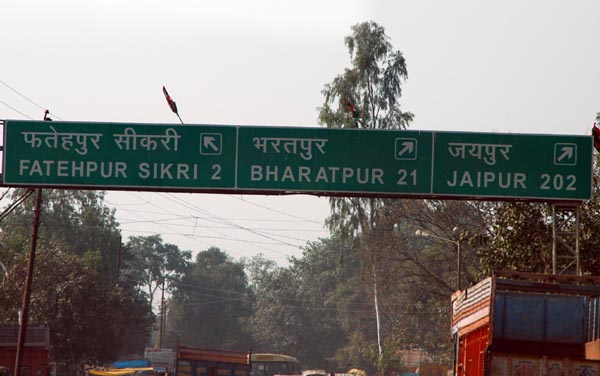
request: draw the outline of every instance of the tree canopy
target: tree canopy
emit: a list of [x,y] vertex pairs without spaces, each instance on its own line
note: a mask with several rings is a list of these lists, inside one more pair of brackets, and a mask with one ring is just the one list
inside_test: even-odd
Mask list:
[[401,129],[407,127],[414,115],[409,112],[402,112],[400,108],[401,85],[408,75],[405,59],[400,51],[395,51],[385,32],[383,27],[374,22],[365,22],[352,26],[352,35],[345,37],[345,43],[349,51],[352,67],[345,69],[344,73],[336,77],[331,84],[327,84],[322,92],[325,98],[325,102],[319,110],[319,123],[331,128]]
[[[135,289],[130,286],[117,286],[116,281],[117,262],[120,246],[120,236],[113,212],[103,202],[104,192],[81,191],[44,190],[38,248],[33,278],[29,321],[49,324],[54,357],[64,374],[74,374],[85,365],[110,361],[123,354],[142,352],[150,337],[150,332],[154,318],[149,302]],[[17,323],[17,313],[21,307],[26,271],[33,213],[33,197],[29,197],[0,223],[2,250],[0,254],[5,268],[4,279],[0,293],[0,320],[9,323]],[[23,190],[15,192],[15,197],[22,196]]]
[[248,349],[251,345],[250,337],[246,330],[245,324],[251,313],[251,295],[242,263],[231,260],[227,254],[214,246],[198,253],[194,262],[188,267],[180,280],[175,283],[172,297],[169,302],[169,314],[167,343],[174,347],[178,339],[189,346],[212,347],[230,349]]

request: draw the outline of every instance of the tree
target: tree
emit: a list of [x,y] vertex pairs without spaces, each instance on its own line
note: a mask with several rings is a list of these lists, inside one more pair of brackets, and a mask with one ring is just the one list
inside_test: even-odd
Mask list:
[[[401,82],[407,78],[406,63],[401,51],[394,51],[389,39],[385,34],[384,28],[373,22],[366,22],[352,26],[352,34],[344,39],[349,51],[352,67],[345,70],[343,74],[336,77],[332,83],[326,85],[322,92],[326,100],[319,110],[319,123],[329,128],[399,129],[407,128],[415,115],[400,110]],[[331,198],[332,214],[328,223],[332,229],[342,230],[349,235],[354,231],[360,231],[371,225],[368,219],[377,208],[374,200],[369,200],[371,213],[365,207],[365,201],[360,199],[343,199]]]
[[[106,363],[118,359],[121,354],[142,353],[149,338],[151,325],[153,319],[150,307],[147,301],[133,290],[127,290],[119,287],[108,289],[98,282],[98,272],[85,264],[81,258],[59,249],[49,249],[39,248],[36,261],[31,299],[29,322],[44,322],[49,326],[54,359],[67,376],[81,373],[85,365]],[[24,287],[24,279],[15,279],[11,284],[0,290],[0,316],[4,322],[16,322]],[[24,275],[27,268],[27,257],[21,254],[14,263],[12,272],[16,275]]]
[[[376,254],[379,292],[382,302],[381,312],[386,342],[384,348],[407,349],[419,348],[426,351],[441,364],[451,364],[451,351],[449,322],[451,316],[450,295],[455,292],[457,273],[457,243],[461,243],[461,283],[463,287],[479,279],[481,272],[478,260],[477,247],[470,244],[470,240],[477,238],[486,231],[485,204],[480,202],[425,200],[398,200],[389,202],[381,213],[376,228],[376,236],[370,245]],[[416,235],[417,231],[433,236],[421,237]],[[460,229],[455,233],[454,228]]]
[[212,347],[240,350],[251,347],[250,337],[245,330],[247,322],[251,314],[250,293],[246,276],[241,262],[234,262],[223,252],[214,246],[197,254],[194,263],[186,270],[181,279],[174,286],[172,297],[169,302],[167,329],[167,343],[174,346],[179,339],[183,345],[191,346]]
[[[398,129],[405,129],[414,117],[413,113],[400,111],[401,82],[407,78],[406,63],[401,51],[394,51],[389,39],[385,34],[384,28],[373,22],[366,22],[352,26],[352,34],[344,39],[349,51],[352,67],[345,70],[343,74],[336,77],[331,84],[327,84],[322,92],[326,100],[319,110],[319,123],[331,128]],[[333,233],[338,232],[343,237],[351,237],[360,232],[366,233],[375,221],[376,213],[382,205],[382,200],[354,198],[330,198],[332,214],[326,221]]]
[[349,257],[343,264],[339,262],[339,239],[335,238],[308,243],[305,247],[301,258],[291,258],[289,266],[279,267],[261,257],[254,257],[246,266],[253,282],[251,286],[255,294],[255,307],[250,326],[255,343],[253,347],[256,351],[279,352],[293,355],[299,358],[304,368],[323,368],[342,371],[355,367],[359,367],[373,370],[367,349],[374,340],[374,334],[368,329],[374,325],[372,306],[364,290],[357,248],[348,247],[346,251]]
[[[343,263],[339,263],[339,238],[334,237],[307,244],[301,259],[292,259],[290,268],[299,282],[297,297],[305,308],[302,312],[305,321],[304,330],[300,332],[299,341],[304,360],[310,366],[317,367],[322,362],[321,357],[327,359],[330,367],[340,369],[347,369],[358,364],[368,366],[364,351],[359,351],[349,359],[339,358],[337,349],[351,347],[348,339],[355,331],[372,333],[364,337],[370,339],[372,344],[375,339],[374,333],[366,329],[375,323],[372,313],[372,305],[362,283],[358,250],[352,247],[347,248],[348,259]],[[362,342],[361,346],[368,347],[367,342]]]
[[481,250],[480,255],[487,275],[495,270],[506,270],[545,273],[552,273],[552,214],[548,204],[538,203],[516,202],[518,203],[497,203],[492,206],[493,210],[490,214],[490,225],[493,235],[488,246]]
[[256,292],[253,314],[250,320],[251,333],[255,343],[253,347],[257,352],[273,352],[298,355],[299,345],[299,331],[304,330],[304,322],[299,314],[300,308],[298,304],[298,281],[288,268],[277,267],[266,271],[260,278],[260,285],[253,287]]
[[[120,244],[120,234],[113,210],[103,204],[105,192],[97,191],[65,190],[43,190],[41,225],[39,230],[38,247],[59,248],[70,254],[76,255],[85,260],[86,264],[98,271],[98,282],[110,288],[114,285]],[[31,237],[31,226],[33,215],[34,201],[31,197],[15,209],[0,225],[1,232],[0,236],[3,247],[4,263],[10,263],[11,258],[28,251]],[[16,199],[23,194],[25,190],[16,190],[12,196]]]
[[[413,113],[401,111],[399,101],[401,94],[401,82],[407,78],[406,63],[401,51],[394,51],[388,37],[385,35],[384,28],[373,22],[366,22],[352,26],[352,35],[345,38],[345,43],[348,48],[351,60],[352,68],[346,69],[342,75],[337,76],[331,84],[327,84],[322,92],[325,97],[325,102],[319,110],[319,123],[330,128],[405,129],[413,118]],[[344,240],[361,234],[362,244],[366,258],[366,265],[372,268],[373,288],[376,292],[377,278],[375,262],[369,248],[369,243],[379,212],[385,204],[383,200],[371,198],[330,198],[331,214],[326,222],[332,233],[341,235],[342,245]],[[378,340],[380,356],[382,352],[382,341]]]
[[[552,273],[552,244],[553,240],[552,227],[553,218],[551,204],[543,203],[498,203],[490,205],[488,214],[491,233],[488,242],[481,243],[479,254],[482,266],[486,275],[495,270],[504,270],[523,271],[543,273]],[[600,193],[599,189],[593,189],[592,198],[583,202],[579,206],[580,217],[579,222],[579,241],[581,270],[584,275],[600,275],[600,209]],[[600,160],[597,154],[594,160],[592,187],[596,188],[600,186]]]
[[[490,205],[488,213],[491,235],[487,241],[480,244],[481,250],[480,254],[482,266],[487,273],[497,270],[510,270],[548,273],[552,273],[552,224],[553,218],[551,204],[545,203],[499,203]],[[596,188],[600,187],[600,157],[598,151],[593,161],[592,190],[592,199],[580,202],[579,209],[580,216],[579,223],[579,241],[581,270],[584,275],[600,275],[600,208],[600,191]],[[596,116],[595,126],[600,125],[600,111]],[[596,135],[594,135],[594,144],[598,142]],[[559,264],[557,270],[562,270]]]
[[401,129],[407,127],[414,115],[409,112],[402,112],[398,101],[401,95],[401,82],[407,78],[407,72],[405,59],[400,51],[394,51],[389,39],[385,34],[384,28],[373,22],[366,22],[352,26],[352,35],[345,37],[345,43],[350,53],[352,68],[346,69],[342,75],[337,76],[331,84],[327,84],[322,92],[325,97],[325,103],[319,110],[319,119],[320,123],[330,128]]
[[[130,285],[115,286],[120,242],[120,235],[113,211],[104,205],[104,192],[89,191],[43,190],[43,202],[31,301],[30,320],[48,323],[51,331],[51,342],[57,360],[71,372],[82,365],[113,360],[123,354],[142,351],[148,340],[153,318],[149,303]],[[2,248],[0,254],[6,272],[0,295],[0,317],[7,322],[16,322],[22,296],[33,214],[33,200],[28,198],[0,223]],[[21,197],[25,191],[18,189],[13,197]]]
[[325,366],[329,369],[346,370],[355,367],[359,367],[374,370],[365,350],[375,341],[374,331],[370,330],[375,323],[372,313],[372,305],[369,294],[365,290],[357,248],[348,246],[345,251],[348,257],[343,263],[339,263],[339,253],[340,243],[339,238],[332,237],[307,244],[300,259],[293,258],[290,263],[290,270],[298,282],[297,305],[304,308],[298,311],[304,324],[298,336],[299,353],[305,366],[317,368]]
[[160,290],[159,313],[157,317],[158,338],[157,345],[164,346],[166,312],[165,295],[172,291],[174,285],[180,281],[188,266],[191,255],[191,251],[181,251],[178,246],[163,242],[160,234],[150,236],[138,236],[130,237],[126,247],[126,256],[124,260],[127,267],[124,271],[124,280],[128,285],[132,285],[145,292],[151,306],[154,307],[155,293]]
[[125,260],[128,267],[125,273],[127,277],[137,281],[137,283],[147,294],[151,305],[153,305],[156,291],[162,289],[169,291],[174,284],[178,281],[185,272],[191,257],[191,251],[182,251],[175,244],[164,243],[160,235],[155,234],[150,236],[134,236],[129,238],[126,248],[126,254],[134,257],[127,257]]

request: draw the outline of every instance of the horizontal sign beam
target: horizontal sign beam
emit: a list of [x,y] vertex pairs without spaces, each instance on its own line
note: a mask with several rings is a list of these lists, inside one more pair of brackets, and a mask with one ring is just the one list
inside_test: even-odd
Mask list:
[[372,130],[293,127],[102,123],[21,121],[10,120],[5,122],[3,177],[5,185],[83,188],[245,193],[316,193],[324,195],[374,195],[388,197],[420,197],[486,199],[528,199],[549,201],[582,200],[591,198],[592,164],[592,138],[587,136],[415,131],[411,130]]

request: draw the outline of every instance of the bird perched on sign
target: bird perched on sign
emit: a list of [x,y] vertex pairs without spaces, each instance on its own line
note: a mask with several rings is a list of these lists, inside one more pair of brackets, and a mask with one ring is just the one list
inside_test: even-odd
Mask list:
[[181,123],[183,124],[183,122],[178,112],[177,106],[176,103],[171,97],[167,91],[164,85],[162,89],[168,104],[170,108],[178,117]]
[[47,108],[44,113],[44,117],[43,120],[46,121],[53,121],[53,119],[49,117],[50,112]]

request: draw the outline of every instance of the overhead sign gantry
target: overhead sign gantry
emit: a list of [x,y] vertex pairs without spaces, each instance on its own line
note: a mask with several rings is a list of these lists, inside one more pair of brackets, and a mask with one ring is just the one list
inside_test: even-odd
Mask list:
[[591,198],[592,170],[592,136],[420,131],[410,130],[374,130],[257,126],[142,124],[118,123],[54,122],[6,120],[4,128],[4,148],[3,181],[6,186],[19,186],[243,193],[299,193],[329,195],[371,195],[393,197],[543,200],[548,201],[579,201]]

